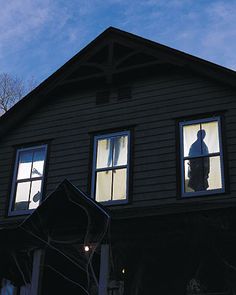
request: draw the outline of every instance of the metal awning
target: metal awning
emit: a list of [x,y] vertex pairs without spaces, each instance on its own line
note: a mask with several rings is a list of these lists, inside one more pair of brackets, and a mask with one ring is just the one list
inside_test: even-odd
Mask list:
[[64,180],[40,205],[37,209],[20,224],[13,228],[4,228],[0,230],[0,279],[4,277],[9,279],[17,285],[21,285],[30,280],[32,259],[32,250],[39,248],[46,248],[51,246],[55,241],[62,240],[66,243],[74,239],[75,243],[85,244],[88,242],[100,242],[105,238],[108,228],[110,217],[108,210],[98,203],[89,197],[67,180]]

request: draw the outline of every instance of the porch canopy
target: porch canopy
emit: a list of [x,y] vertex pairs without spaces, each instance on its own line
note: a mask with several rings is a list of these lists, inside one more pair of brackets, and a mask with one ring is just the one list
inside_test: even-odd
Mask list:
[[32,258],[34,250],[38,248],[44,249],[51,248],[58,248],[75,244],[87,245],[91,243],[100,243],[106,236],[110,220],[110,216],[107,209],[89,197],[66,179],[56,188],[56,190],[47,197],[33,213],[20,224],[12,228],[2,228],[0,231],[0,278],[7,278],[17,285],[22,285],[30,281],[32,266]]

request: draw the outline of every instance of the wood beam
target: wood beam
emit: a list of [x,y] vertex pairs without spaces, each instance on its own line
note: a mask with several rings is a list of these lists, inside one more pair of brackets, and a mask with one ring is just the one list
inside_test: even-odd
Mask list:
[[[118,74],[124,72],[126,72],[132,70],[136,70],[136,69],[145,67],[157,65],[162,65],[166,63],[164,62],[158,61],[156,62],[150,62],[136,65],[127,67],[117,70],[109,71],[110,76],[111,75]],[[102,74],[87,75],[89,76],[78,78],[76,78],[64,81],[61,82],[60,85],[66,85],[68,84],[82,82],[91,79],[93,79],[105,77],[109,73],[100,73]]]

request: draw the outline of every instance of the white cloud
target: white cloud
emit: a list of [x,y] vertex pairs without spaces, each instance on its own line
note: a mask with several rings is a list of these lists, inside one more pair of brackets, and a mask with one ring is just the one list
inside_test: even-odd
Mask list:
[[[69,43],[74,43],[80,34],[80,27],[76,26],[72,29],[73,24],[68,26],[67,23],[71,20],[71,16],[76,14],[80,6],[77,0],[77,7],[72,7],[69,5],[61,5],[60,1],[48,0],[13,0],[1,2],[0,21],[0,71],[13,72],[21,71],[25,76],[25,71],[31,71],[28,75],[33,75],[43,69],[49,68],[48,64],[53,61],[50,57],[54,54],[54,58],[56,58],[56,51],[59,57],[62,52],[59,50],[65,50],[67,42],[67,48]],[[32,67],[37,64],[37,59],[42,62],[37,65],[38,69]],[[46,78],[48,73],[41,74]],[[23,60],[29,64],[22,64]],[[55,65],[59,67],[61,63]]]
[[152,6],[152,11],[147,14],[145,10],[146,5],[141,5],[135,9],[135,5],[127,7],[125,12],[126,26],[131,28],[133,32],[139,34],[156,41],[214,62],[235,69],[236,59],[235,55],[236,49],[236,2],[229,0],[228,2],[224,1],[216,1],[212,0],[206,1],[180,0],[172,0],[168,1],[160,0],[148,0],[147,4]]
[[1,7],[0,22],[0,43],[6,46],[11,45],[11,47],[18,43],[20,44],[22,41],[27,40],[30,36],[34,36],[41,27],[43,25],[47,22],[50,17],[49,10],[47,4],[48,1],[46,0],[37,3],[37,1],[23,0],[25,1],[11,1],[7,2]]

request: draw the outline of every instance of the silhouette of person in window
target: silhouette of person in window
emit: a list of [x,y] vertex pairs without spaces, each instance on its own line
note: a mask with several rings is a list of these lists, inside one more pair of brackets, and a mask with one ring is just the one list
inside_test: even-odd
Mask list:
[[209,157],[202,157],[209,154],[209,151],[207,146],[204,140],[206,133],[204,129],[198,131],[197,135],[197,139],[191,146],[189,150],[189,157],[199,156],[198,158],[194,158],[189,160],[189,164],[188,173],[189,180],[188,187],[192,188],[195,191],[201,191],[205,190],[209,187],[208,180],[210,169]]

